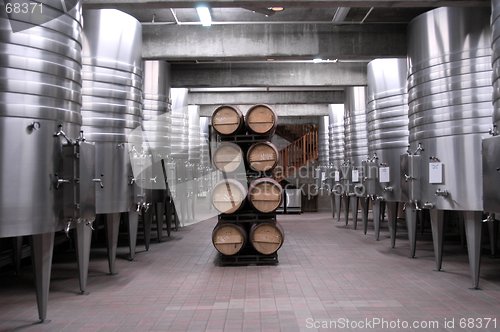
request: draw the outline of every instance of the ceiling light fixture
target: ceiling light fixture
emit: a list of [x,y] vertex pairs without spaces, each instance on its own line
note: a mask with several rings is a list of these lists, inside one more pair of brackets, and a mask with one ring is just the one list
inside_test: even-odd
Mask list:
[[274,6],[269,8],[267,8],[275,12],[280,12],[284,10],[286,8],[278,6]]
[[197,13],[201,22],[202,26],[211,26],[212,22],[212,18],[211,17],[209,8],[205,6],[198,6],[197,8],[196,6]]
[[348,7],[338,7],[336,11],[332,20],[333,23],[340,23],[344,22],[350,10],[350,8]]

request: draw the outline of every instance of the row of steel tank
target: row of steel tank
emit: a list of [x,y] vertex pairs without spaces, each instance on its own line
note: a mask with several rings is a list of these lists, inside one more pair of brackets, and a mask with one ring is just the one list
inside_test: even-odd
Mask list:
[[[82,10],[80,1],[73,8],[48,4],[53,19],[41,25],[23,16],[1,17],[0,64],[3,79],[0,91],[0,158],[2,165],[0,177],[0,238],[32,236],[32,251],[40,319],[45,320],[55,232],[75,230],[80,287],[83,293],[86,289],[92,229],[95,219],[104,220],[107,232],[109,271],[114,274],[120,219],[129,227],[130,259],[134,259],[139,215],[144,222],[145,245],[149,246],[151,218],[154,211],[160,241],[166,208],[167,229],[175,213],[172,198],[179,170],[188,171],[200,163],[200,136],[206,128],[200,129],[198,110],[187,112],[187,89],[174,94],[171,107],[168,64],[164,61],[142,61],[142,31],[140,23],[128,14],[115,10]],[[182,173],[185,178],[194,175]]]
[[[493,41],[491,45],[490,12],[487,8],[462,9],[458,8],[439,8],[420,15],[408,25],[408,57],[399,59],[376,59],[367,66],[368,87],[346,87],[344,119],[338,111],[331,110],[330,138],[332,155],[331,171],[334,213],[340,219],[340,201],[344,202],[346,225],[350,204],[355,227],[360,202],[365,234],[367,227],[368,206],[372,205],[376,239],[379,237],[380,221],[384,214],[383,209],[387,210],[392,246],[395,246],[395,233],[399,207],[404,207],[410,242],[410,256],[415,257],[416,214],[427,209],[430,214],[437,269],[441,270],[443,238],[444,211],[457,211],[465,226],[473,287],[478,288],[482,221],[485,212],[498,212],[500,203],[498,194],[500,149],[497,137],[487,138],[490,134],[497,135],[496,126],[492,127],[498,120],[497,72],[499,64],[496,48],[497,42],[495,25],[500,23],[497,19],[500,6],[493,1]],[[493,224],[494,216],[490,214],[488,221]],[[493,63],[493,90],[491,63]],[[492,94],[495,110],[493,114]]]

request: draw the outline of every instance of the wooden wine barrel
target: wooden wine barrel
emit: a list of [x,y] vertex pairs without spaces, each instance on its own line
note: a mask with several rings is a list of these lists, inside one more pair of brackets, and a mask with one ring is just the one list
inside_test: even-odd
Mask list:
[[248,130],[254,134],[263,135],[272,135],[276,129],[277,123],[278,118],[276,113],[269,106],[260,104],[251,107],[247,112],[245,121]]
[[244,127],[244,119],[243,115],[239,109],[234,106],[224,105],[219,107],[213,112],[212,117],[212,126],[216,132],[220,135],[224,136],[236,134],[238,132]]
[[278,182],[271,178],[260,178],[251,182],[249,187],[248,194],[248,198],[253,207],[258,211],[262,213],[269,213],[273,212],[280,206],[282,198],[282,187]]
[[237,170],[241,167],[242,171],[245,171],[243,163],[243,153],[240,147],[236,144],[228,142],[222,142],[214,153],[212,160],[215,168],[221,171],[226,172],[233,172]]
[[249,239],[255,250],[262,254],[269,255],[274,253],[279,250],[283,243],[285,235],[282,227],[279,223],[275,222],[266,222],[260,223],[253,224],[250,230]]
[[268,142],[258,142],[251,145],[247,152],[247,160],[250,168],[256,171],[261,172],[269,171],[275,168],[278,163],[279,153],[276,147],[272,143]]
[[222,224],[217,224],[212,233],[212,242],[214,246],[221,254],[226,255],[233,255],[239,252],[245,244],[247,240],[247,235],[245,230],[240,226],[236,224],[228,223],[220,223]]
[[247,195],[247,189],[241,183],[236,180],[232,179],[227,179],[221,181],[217,183],[212,191],[212,203],[215,209],[216,209],[221,213],[230,214],[235,212],[240,209],[244,202]]

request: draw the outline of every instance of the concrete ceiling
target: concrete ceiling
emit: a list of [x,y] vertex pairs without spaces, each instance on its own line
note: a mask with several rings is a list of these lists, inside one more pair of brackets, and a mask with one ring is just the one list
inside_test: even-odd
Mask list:
[[[129,13],[143,23],[143,57],[147,59],[162,59],[171,62],[172,85],[177,87],[240,88],[242,92],[248,87],[290,87],[310,89],[293,97],[285,93],[246,92],[229,96],[220,92],[203,91],[196,96],[196,102],[202,106],[202,111],[208,114],[219,100],[235,101],[235,96],[249,102],[265,97],[265,103],[276,104],[282,115],[325,114],[327,104],[341,101],[343,86],[366,85],[366,64],[373,59],[383,57],[406,57],[406,30],[408,22],[420,14],[433,8],[442,6],[487,7],[492,6],[490,0],[364,0],[263,1],[215,0],[83,0],[84,9],[113,8]],[[213,22],[212,27],[202,27],[195,8],[202,3],[209,6]],[[327,86],[341,91],[316,93]],[[288,98],[301,106],[282,105]],[[318,65],[311,62],[317,57],[327,61]],[[285,10],[277,12],[270,10],[274,6],[282,6]]]
[[[349,24],[372,23],[406,23],[419,14],[429,9],[441,6],[451,5],[456,6],[487,6],[491,2],[487,0],[461,1],[463,0],[443,1],[431,0],[383,1],[379,0],[365,1],[346,0],[342,1],[245,1],[229,0],[195,1],[147,0],[84,0],[84,8],[112,8],[119,9],[130,14],[143,23],[180,24],[200,24],[195,8],[202,3],[211,8],[211,14],[214,24],[247,24],[264,23],[273,24],[286,22],[291,23],[307,22],[312,23],[336,23]],[[278,6],[284,9],[278,12],[271,10],[273,6]]]
[[393,8],[416,7],[466,6],[488,6],[491,4],[490,0],[304,0],[279,0],[275,1],[271,0],[255,0],[251,1],[231,0],[206,0],[202,1],[196,0],[83,0],[84,6],[95,8],[116,8],[126,6],[131,7],[135,6],[145,8],[190,8],[195,7],[201,3],[205,4],[212,8],[235,8],[254,7],[267,8],[273,6],[293,7],[298,8],[322,8],[345,7],[389,7]]

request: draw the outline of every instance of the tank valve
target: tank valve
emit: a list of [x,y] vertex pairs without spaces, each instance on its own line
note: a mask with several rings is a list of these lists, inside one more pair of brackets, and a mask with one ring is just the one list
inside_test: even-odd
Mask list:
[[406,174],[404,174],[405,181],[407,182],[413,180],[415,180],[415,178]]
[[338,195],[342,195],[344,190],[343,191],[343,187],[342,185],[337,183],[338,184],[335,184],[332,191],[334,192],[334,194]]
[[55,189],[59,189],[62,184],[66,183],[70,183],[72,181],[60,178],[59,177],[57,174],[54,175],[56,179]]
[[69,237],[69,232],[71,228],[72,224],[72,222],[70,221],[68,221],[65,226],[64,230],[66,237],[70,238]]
[[74,143],[66,134],[62,129],[63,126],[62,125],[58,125],[58,130],[54,135],[54,137],[58,137],[62,136],[67,142],[68,144],[73,145]]
[[34,131],[39,130],[41,126],[40,122],[36,121],[33,122],[27,127],[29,131]]
[[158,183],[157,182],[157,177],[153,177],[155,178],[150,178],[150,182]]
[[431,202],[427,202],[423,204],[423,208],[426,209],[432,209],[434,208],[434,204],[430,203]]
[[76,140],[78,142],[85,142],[86,140],[85,135],[84,137],[84,132],[85,131],[81,130],[79,136]]
[[364,185],[356,185],[354,188],[354,192],[356,196],[363,196],[365,193],[365,189]]
[[489,134],[493,136],[497,136],[498,134],[498,130],[496,125],[494,125],[493,128],[492,127],[489,131]]
[[419,203],[416,199],[414,202],[415,208],[417,211],[421,211],[422,209],[419,205]]
[[[99,183],[100,187],[100,188],[104,188],[104,186],[103,182],[101,178],[96,178],[92,179],[93,182],[98,183]],[[101,177],[103,176],[101,173]]]
[[424,149],[424,148],[422,144],[420,143],[419,142],[417,148],[413,154],[416,155],[420,152],[425,150]]
[[129,185],[133,185],[136,181],[136,180],[133,176],[129,176]]
[[489,213],[491,214],[488,214],[487,218],[482,221],[484,222],[494,222],[495,220],[495,214],[493,213]]
[[371,159],[368,159],[369,162],[374,162],[378,160],[379,159],[377,153],[374,153]]
[[385,187],[384,188],[384,192],[392,192],[394,191],[393,187],[389,186]]
[[436,196],[448,197],[449,196],[449,192],[446,190],[437,189],[435,193]]

